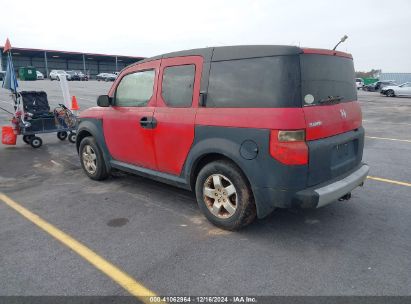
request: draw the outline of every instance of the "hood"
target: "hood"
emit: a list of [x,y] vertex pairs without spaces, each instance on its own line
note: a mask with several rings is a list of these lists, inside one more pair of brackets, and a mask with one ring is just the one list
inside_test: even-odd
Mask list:
[[101,119],[103,115],[105,110],[109,108],[107,107],[100,107],[96,106],[96,107],[89,108],[83,111],[81,111],[80,116],[79,114],[80,119],[89,118]]

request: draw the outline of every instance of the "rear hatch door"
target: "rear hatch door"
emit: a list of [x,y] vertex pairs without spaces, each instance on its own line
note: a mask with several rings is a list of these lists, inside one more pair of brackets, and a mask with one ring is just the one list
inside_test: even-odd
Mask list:
[[309,149],[309,167],[308,186],[319,184],[347,174],[361,163],[364,140],[364,132],[361,126],[361,110],[357,100],[357,91],[355,83],[355,76],[353,62],[350,56],[333,53],[323,54],[313,52],[300,55],[303,107],[306,123],[306,138]]

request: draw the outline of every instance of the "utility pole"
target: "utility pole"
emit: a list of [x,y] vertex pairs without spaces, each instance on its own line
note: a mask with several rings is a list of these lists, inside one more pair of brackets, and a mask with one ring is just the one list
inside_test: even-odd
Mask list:
[[46,78],[50,77],[49,76],[48,64],[47,59],[47,53],[45,50],[44,52],[45,67],[46,71]]

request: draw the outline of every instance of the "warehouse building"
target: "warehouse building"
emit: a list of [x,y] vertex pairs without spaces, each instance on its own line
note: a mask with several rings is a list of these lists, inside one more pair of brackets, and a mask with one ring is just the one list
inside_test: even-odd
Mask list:
[[[13,61],[16,71],[21,67],[34,67],[46,76],[47,78],[51,70],[81,70],[85,74],[93,78],[98,74],[103,72],[110,73],[117,72],[131,64],[144,59],[144,57],[113,55],[63,51],[39,49],[22,48],[14,47],[12,49]],[[7,57],[3,52],[3,47],[0,47],[0,70],[5,70]]]
[[411,82],[411,73],[381,73],[379,76],[379,80],[384,81],[392,80],[393,81],[398,84],[401,84],[407,82]]

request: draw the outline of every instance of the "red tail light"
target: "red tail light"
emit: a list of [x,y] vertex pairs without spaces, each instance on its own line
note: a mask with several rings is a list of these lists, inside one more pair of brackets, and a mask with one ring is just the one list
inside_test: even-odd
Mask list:
[[308,147],[305,141],[305,130],[292,130],[288,131],[282,130],[271,130],[270,139],[270,152],[271,156],[280,162],[287,165],[304,165],[308,164]]

